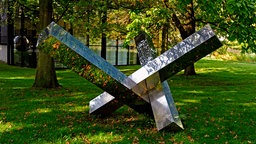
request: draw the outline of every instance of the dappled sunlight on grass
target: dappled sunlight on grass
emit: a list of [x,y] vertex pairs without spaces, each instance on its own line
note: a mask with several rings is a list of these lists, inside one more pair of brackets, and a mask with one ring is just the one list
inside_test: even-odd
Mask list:
[[11,89],[15,90],[26,89],[29,87],[12,87]]
[[81,106],[81,105],[76,103],[70,102],[66,102],[68,103],[60,104],[58,106],[62,107],[62,108],[67,110],[71,112],[88,112],[89,111],[89,107],[87,103],[83,103],[85,104]]
[[89,110],[89,106],[87,105],[83,106],[76,106],[72,108],[69,108],[69,111],[78,112],[88,112]]
[[106,132],[108,133],[104,132],[99,132],[101,133],[96,133],[92,135],[88,135],[89,139],[89,141],[93,141],[95,143],[107,143],[112,142],[110,143],[114,142],[117,142],[122,140],[123,138],[122,136],[117,134],[113,134],[112,132]]
[[180,102],[179,102],[175,102],[176,107],[177,106],[182,106],[187,104]]
[[[179,100],[177,103],[175,100],[175,105],[178,107],[186,105],[188,105],[190,103],[195,103],[200,104],[201,102],[201,100],[199,99],[181,99],[183,100]],[[180,108],[178,108],[178,109],[179,109]]]
[[0,121],[0,132],[2,133],[8,131],[10,131],[15,124],[10,122],[6,122]]
[[228,71],[228,68],[216,68],[212,67],[214,68],[197,68],[197,73],[201,74],[202,73],[216,72],[219,72]]
[[31,112],[32,114],[35,113],[40,113],[38,114],[42,113],[45,113],[52,112],[52,109],[48,108],[40,108],[36,109],[36,110]]
[[25,77],[19,76],[17,77],[0,77],[0,79],[12,80],[23,79],[34,79],[34,77],[30,76]]
[[256,103],[251,102],[249,103],[243,103],[240,105],[253,108],[256,110]]
[[183,101],[181,102],[190,103],[200,103],[200,100],[190,99],[185,99],[180,101]]
[[[256,141],[255,133],[256,125],[256,99],[255,95],[256,91],[256,64],[251,64],[203,59],[196,63],[196,70],[198,75],[189,77],[184,76],[180,73],[172,77],[168,80],[176,106],[185,128],[183,131],[173,132],[169,129],[159,132],[156,129],[154,120],[145,115],[139,114],[127,106],[123,106],[108,117],[102,117],[93,115],[89,115],[89,101],[101,93],[103,91],[70,70],[58,70],[57,75],[60,83],[63,87],[56,90],[46,89],[35,89],[31,88],[35,72],[34,69],[21,68],[10,66],[0,66],[0,143],[79,143],[252,143]],[[118,68],[128,75],[141,66],[119,66]]]
[[202,94],[204,93],[204,91],[192,90],[194,91],[187,91],[187,93]]

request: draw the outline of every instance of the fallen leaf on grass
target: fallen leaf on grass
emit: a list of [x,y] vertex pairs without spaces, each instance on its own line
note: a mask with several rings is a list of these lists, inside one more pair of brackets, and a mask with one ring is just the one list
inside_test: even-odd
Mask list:
[[215,140],[218,140],[220,137],[218,134],[215,138]]
[[214,122],[215,120],[215,118],[213,116],[211,119],[211,122]]
[[8,108],[0,107],[0,110],[8,110]]
[[136,129],[138,130],[141,135],[142,132],[143,131],[139,128]]
[[188,134],[188,139],[190,142],[194,142],[194,139],[189,135]]
[[232,138],[237,139],[238,137],[238,135],[236,135]]
[[207,134],[203,136],[206,138],[211,137]]
[[138,137],[135,136],[133,140],[132,144],[139,144],[139,141]]

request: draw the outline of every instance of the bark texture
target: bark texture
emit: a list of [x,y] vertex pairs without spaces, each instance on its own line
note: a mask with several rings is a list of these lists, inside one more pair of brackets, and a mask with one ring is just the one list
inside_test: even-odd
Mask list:
[[[36,72],[35,81],[33,85],[33,87],[40,88],[58,88],[59,86],[56,75],[53,58],[48,54],[47,53],[39,52],[38,58],[38,62]],[[52,4],[52,0],[41,0],[39,1],[40,11],[40,16],[39,14],[40,22],[40,27],[39,31],[46,27],[48,25],[49,25],[52,20],[52,10],[53,12]]]

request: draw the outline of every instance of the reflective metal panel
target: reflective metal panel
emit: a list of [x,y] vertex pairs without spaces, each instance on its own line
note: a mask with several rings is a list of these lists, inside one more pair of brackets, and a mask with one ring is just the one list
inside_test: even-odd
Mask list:
[[[178,126],[183,127],[179,118],[168,84],[164,81],[171,76],[181,70],[218,48],[222,45],[209,26],[207,26],[200,30],[155,59],[154,58],[151,47],[146,44],[148,41],[142,39],[140,45],[137,47],[145,47],[146,52],[143,52],[143,49],[139,49],[140,57],[143,67],[128,77],[96,54],[55,23],[53,21],[40,35],[37,43],[43,42],[49,35],[54,37],[66,45],[71,49],[80,55],[103,72],[109,75],[114,85],[120,89],[110,89],[101,85],[97,85],[97,80],[90,79],[90,81],[94,83],[105,91],[107,91],[90,102],[91,109],[90,110],[91,113],[106,114],[112,112],[124,104],[127,104],[128,106],[141,113],[154,114],[158,130],[163,128],[173,122],[175,122]],[[149,108],[151,104],[152,109]]]
[[[135,110],[141,113],[146,113],[150,115],[153,115],[150,107],[150,104],[139,97],[136,93],[142,93],[147,90],[143,90],[145,86],[143,86],[143,83],[137,85],[124,74],[104,59],[99,56],[86,46],[78,40],[71,35],[66,31],[58,25],[53,22],[45,28],[39,36],[37,44],[38,45],[41,43],[50,36],[52,36],[57,39],[63,43],[71,49],[80,55],[89,62],[97,67],[110,76],[118,82],[120,83],[118,91],[107,89],[107,87],[99,87],[101,88],[117,98],[120,102],[122,102],[126,104]],[[96,110],[97,108],[94,104],[94,108],[90,111],[96,113],[100,113],[99,111],[102,111],[102,114],[106,114],[112,112],[118,108],[115,102],[107,102],[111,105],[104,105],[103,103],[108,101],[109,99],[108,95],[103,95],[101,96],[103,99],[106,98],[106,100],[101,100],[100,102],[96,102],[97,99],[93,100],[95,101],[90,104],[97,103],[101,103],[99,104],[105,107],[105,109],[98,107],[98,112]],[[131,87],[136,87],[134,86],[139,87],[141,88],[137,88],[135,92],[131,91]],[[125,93],[123,92],[126,91],[126,97],[125,97],[119,94]],[[92,83],[94,82],[95,83],[97,81],[91,81]]]
[[77,53],[82,56],[91,63],[101,69],[110,76],[124,85],[128,88],[132,87],[130,86],[135,86],[136,84],[128,78],[127,77],[126,75],[119,71],[119,70],[109,63],[104,59],[97,55],[96,53],[86,46],[81,42],[75,38],[69,33],[63,29],[63,28],[56,24],[57,23],[52,22],[39,36],[39,38],[37,44],[37,45],[42,42],[50,35],[54,37],[66,45]]
[[167,51],[153,60],[150,61],[144,66],[129,76],[129,78],[133,80],[137,84],[143,81],[148,78],[153,74],[159,71],[160,73],[161,81],[163,81],[170,77],[172,75],[176,73],[190,65],[190,64],[195,62],[211,52],[222,46],[222,45],[212,30],[209,25],[208,25],[203,28],[176,45],[172,48]]
[[[183,126],[178,114],[178,112],[175,105],[167,81],[160,83],[160,79],[159,74],[157,71],[151,78],[146,80],[146,84],[149,92],[144,95],[148,96],[153,112],[156,124],[158,130],[160,130],[166,127],[172,123],[174,123],[178,126],[183,129]],[[139,59],[142,66],[146,65],[147,63],[156,57],[155,50],[152,42],[149,36],[145,33],[142,33],[136,37],[135,40],[138,51]]]
[[103,106],[107,103],[108,103],[116,98],[114,97],[108,93],[106,92],[103,93],[97,97],[90,101],[89,106],[90,104],[90,110],[89,112],[91,113]]

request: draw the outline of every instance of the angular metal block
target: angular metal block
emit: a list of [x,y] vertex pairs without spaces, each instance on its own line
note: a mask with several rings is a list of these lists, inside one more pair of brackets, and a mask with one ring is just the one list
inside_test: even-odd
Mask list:
[[[173,99],[171,93],[169,86],[167,81],[160,83],[160,78],[158,72],[154,77],[154,79],[152,80],[147,79],[146,81],[148,88],[149,92],[146,94],[148,97],[153,111],[154,117],[158,131],[166,127],[172,123],[174,123],[179,127],[183,129],[184,129],[180,118]],[[146,65],[149,61],[153,60],[156,56],[156,52],[153,45],[152,41],[146,33],[142,33],[136,37],[135,40],[138,51],[138,54],[140,62],[142,66]],[[156,81],[158,83],[155,85]],[[153,85],[152,86],[152,81],[153,81]]]
[[[144,101],[137,93],[144,93],[146,90],[145,85],[144,87],[142,83],[138,85],[112,65],[109,63],[104,59],[99,56],[93,51],[86,46],[58,25],[53,22],[50,24],[40,33],[37,44],[38,45],[43,42],[44,42],[44,40],[51,36],[57,39],[68,47],[75,52],[81,56],[90,63],[101,71],[105,73],[110,76],[110,80],[115,82],[119,84],[118,87],[119,87],[118,91],[111,89],[109,89],[109,87],[98,86],[102,89],[112,95],[116,95],[114,97],[122,103],[124,103],[138,112],[143,113],[149,114],[151,117],[153,114],[151,107],[149,103]],[[114,108],[117,106],[113,105],[109,106],[105,109],[99,109],[103,111],[98,113],[100,113],[107,114],[112,112],[111,110],[112,106]],[[134,86],[134,90],[130,89]],[[90,82],[95,83],[95,80]],[[108,110],[109,112],[106,111]]]
[[147,79],[152,75],[157,72],[159,72],[161,80],[162,82],[178,72],[202,58],[208,54],[219,48],[219,47],[223,45],[221,43],[212,30],[209,25],[206,25],[206,26],[197,32],[193,34],[167,51],[148,63],[144,66],[129,76],[130,80],[131,79],[137,84],[141,83]]
[[[141,62],[145,64],[142,68],[138,70],[128,77],[137,84],[139,84],[132,88],[132,90],[140,96],[142,96],[148,88],[145,88],[146,83],[146,79],[150,79],[154,80],[155,79],[153,75],[159,71],[161,82],[167,79],[171,76],[175,74],[188,66],[192,64],[206,55],[220,47],[222,45],[212,30],[209,25],[208,25],[203,28],[176,45],[158,57],[153,59],[155,57],[149,54],[152,53],[152,49],[147,45],[144,45],[148,42],[144,38],[139,38],[138,36],[136,41],[141,41],[137,45],[137,47],[147,47],[144,49],[148,49],[145,53],[145,50],[139,57]],[[141,97],[146,101],[148,101],[146,97]],[[144,89],[142,89],[138,85],[142,85]],[[141,92],[138,92],[138,89],[141,89]]]
[[[91,107],[90,112],[95,113],[107,114],[112,112],[124,104],[125,104],[132,108],[138,112],[154,115],[157,125],[158,131],[173,122],[182,127],[178,114],[174,104],[168,84],[164,81],[173,75],[221,46],[221,44],[209,26],[204,27],[201,30],[190,36],[186,39],[155,59],[149,55],[141,56],[141,62],[145,65],[140,69],[135,72],[128,77],[121,72],[112,65],[104,60],[83,44],[55,23],[53,22],[39,35],[38,44],[49,36],[53,36],[54,37],[66,45],[71,49],[80,55],[92,65],[98,68],[99,71],[106,73],[119,89],[115,90],[99,85],[99,87],[106,91],[106,92],[101,95],[90,102]],[[97,81],[91,80],[92,83],[97,83]]]
[[[140,96],[143,98],[143,99],[151,104],[152,109],[156,124],[158,130],[160,130],[166,127],[172,123],[174,123],[179,127],[183,129],[183,126],[178,114],[178,112],[176,108],[167,82],[165,81],[161,83],[163,84],[160,83],[159,74],[156,74],[154,78],[155,79],[147,79],[146,84],[145,84],[147,88],[147,92]],[[155,51],[152,43],[150,38],[149,37],[146,33],[142,33],[136,37],[135,40],[138,52],[139,59],[142,66],[143,66],[148,62],[156,57]],[[122,106],[119,102],[119,104],[116,104],[118,103],[112,104],[116,99],[108,93],[105,92],[91,101],[90,102],[90,114],[95,114],[95,112],[102,112],[99,114],[103,114],[106,113],[101,111],[104,110],[103,106],[104,107],[111,107],[111,110],[115,110]],[[112,107],[115,106],[117,107]]]
[[[118,98],[120,103],[124,103],[138,112],[142,113],[146,113],[150,115],[153,115],[151,107],[149,103],[145,101],[136,94],[141,93],[145,93],[146,89],[142,82],[141,86],[137,85],[125,75],[109,63],[95,53],[78,40],[71,35],[61,27],[56,24],[57,23],[52,22],[48,27],[43,30],[39,37],[37,45],[38,45],[50,36],[51,36],[57,39],[66,45],[71,49],[80,55],[93,65],[97,67],[104,72],[110,76],[112,81],[116,81],[122,85],[118,85],[121,91],[114,91],[111,89],[106,88],[108,87],[99,87],[106,91],[110,93],[115,96],[117,100]],[[102,112],[100,113],[105,114],[111,113],[111,109],[116,109],[116,103],[113,105],[105,107],[105,109],[101,108]],[[119,95],[121,94],[125,94],[125,99],[123,99],[124,95]],[[134,87],[133,91],[131,89],[131,87]],[[136,91],[136,93],[132,92],[135,91]],[[92,83],[95,81],[91,81]]]

